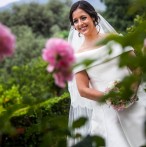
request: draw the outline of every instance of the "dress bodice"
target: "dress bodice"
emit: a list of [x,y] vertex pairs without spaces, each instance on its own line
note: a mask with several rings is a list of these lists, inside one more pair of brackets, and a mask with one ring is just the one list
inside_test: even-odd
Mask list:
[[[134,49],[131,47],[126,47],[123,49],[120,44],[116,43],[112,41],[107,44],[101,47],[99,47],[95,49],[88,50],[80,53],[77,53],[75,54],[76,64],[80,64],[79,66],[75,67],[73,72],[75,73],[80,71],[83,70],[84,70],[96,65],[96,66],[102,64],[111,60],[118,57],[119,56],[124,53],[130,51]],[[93,62],[87,67],[86,67],[82,64],[84,60],[92,60]],[[118,61],[114,66],[116,65],[117,67],[118,63]]]
[[87,51],[77,54],[76,55],[76,62],[78,63],[82,63],[82,61],[90,59],[94,61],[88,66],[90,67],[84,67],[83,64],[79,65],[74,71],[75,73],[80,71],[82,70],[86,70],[90,79],[91,85],[92,86],[96,89],[100,90],[101,91],[105,91],[105,89],[109,83],[115,80],[122,80],[125,76],[130,74],[130,72],[127,67],[121,68],[119,68],[119,57],[123,52],[127,52],[131,50],[134,50],[130,47],[129,47],[124,50],[123,50],[119,44],[112,43],[112,49],[111,54],[107,53],[109,52],[108,46],[106,45],[99,48]]
[[112,60],[105,63],[101,64],[97,66],[89,67],[91,68],[87,69],[88,76],[90,77],[90,82],[91,84],[94,88],[104,92],[107,87],[109,84],[110,83],[116,80],[122,80],[125,76],[130,74],[128,69],[127,67],[121,68],[119,68],[118,64],[119,58],[116,58],[112,59]]
[[[107,88],[108,83],[113,81],[116,80],[122,79],[125,75],[129,74],[129,72],[126,67],[121,69],[118,66],[119,60],[119,56],[124,52],[128,52],[126,51],[134,50],[130,47],[127,47],[127,48],[123,50],[121,46],[119,44],[111,42],[112,43],[103,46],[99,48],[75,54],[76,62],[76,64],[80,64],[78,66],[74,68],[73,72],[76,73],[83,70],[86,70],[89,76],[90,80],[90,86],[94,88],[101,91],[105,91],[106,86]],[[89,108],[92,108],[92,105],[97,104],[97,102],[90,100],[86,98],[81,97],[79,93],[77,88],[76,83],[75,76],[72,81],[68,84],[69,91],[71,95],[71,102],[75,107],[79,106],[83,107],[85,106]],[[83,63],[84,60],[89,60],[89,59],[93,61],[88,67],[85,67]],[[111,53],[112,54],[108,54],[109,51],[108,46],[109,45],[110,45],[112,50]],[[84,104],[84,105],[81,104],[85,103]]]

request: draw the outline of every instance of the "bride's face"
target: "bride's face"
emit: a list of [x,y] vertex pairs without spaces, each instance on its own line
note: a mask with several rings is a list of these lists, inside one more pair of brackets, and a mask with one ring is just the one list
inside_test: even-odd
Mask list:
[[75,29],[82,34],[86,36],[87,35],[91,35],[93,32],[95,28],[95,26],[93,22],[93,18],[89,17],[91,16],[83,10],[78,8],[78,9],[75,10],[72,15],[74,26]]

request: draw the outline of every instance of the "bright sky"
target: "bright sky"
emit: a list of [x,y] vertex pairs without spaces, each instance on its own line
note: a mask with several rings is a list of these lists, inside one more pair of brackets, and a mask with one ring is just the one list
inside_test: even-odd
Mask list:
[[12,2],[18,1],[20,0],[0,0],[0,7],[3,7],[7,5]]

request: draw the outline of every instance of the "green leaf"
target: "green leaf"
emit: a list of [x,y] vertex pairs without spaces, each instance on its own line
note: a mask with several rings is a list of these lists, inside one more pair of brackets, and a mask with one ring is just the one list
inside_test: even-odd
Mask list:
[[92,143],[94,143],[96,147],[105,147],[105,142],[103,138],[99,136],[92,136]]
[[85,117],[80,117],[80,118],[73,122],[72,128],[79,128],[84,125],[85,125],[86,121],[87,123],[87,118]]
[[97,147],[105,147],[105,142],[103,138],[99,136],[91,136],[89,135],[85,137],[85,138],[75,145],[72,147],[94,147],[92,146]]

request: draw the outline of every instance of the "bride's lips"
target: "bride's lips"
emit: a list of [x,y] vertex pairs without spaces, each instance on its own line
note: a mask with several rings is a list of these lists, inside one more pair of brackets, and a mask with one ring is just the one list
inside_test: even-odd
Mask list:
[[87,26],[84,26],[80,28],[80,31],[85,32],[87,30]]

